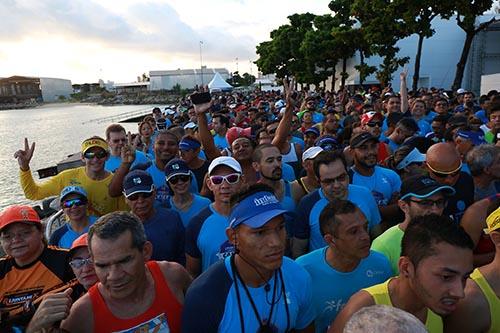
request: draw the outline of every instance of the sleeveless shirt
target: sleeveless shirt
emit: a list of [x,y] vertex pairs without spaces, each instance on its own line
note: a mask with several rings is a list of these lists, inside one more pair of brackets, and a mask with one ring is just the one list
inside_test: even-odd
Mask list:
[[470,277],[477,285],[481,290],[488,303],[489,307],[490,315],[490,327],[487,333],[500,332],[500,300],[499,298],[489,284],[482,274],[478,269],[475,269],[470,276]]
[[[369,293],[373,297],[376,304],[380,304],[384,305],[393,306],[390,298],[388,286],[389,282],[393,279],[389,279],[385,282],[368,288],[362,289]],[[427,315],[425,325],[430,333],[443,333],[443,326],[441,317],[433,312],[429,309],[427,309]]]
[[119,331],[134,332],[151,332],[166,333],[170,332],[177,333],[181,333],[181,318],[182,306],[177,299],[168,286],[159,265],[156,261],[150,261],[146,264],[153,277],[155,288],[155,296],[152,304],[146,311],[136,317],[123,319],[115,316],[107,306],[96,284],[89,289],[89,295],[92,303],[94,320],[94,332],[115,332]]

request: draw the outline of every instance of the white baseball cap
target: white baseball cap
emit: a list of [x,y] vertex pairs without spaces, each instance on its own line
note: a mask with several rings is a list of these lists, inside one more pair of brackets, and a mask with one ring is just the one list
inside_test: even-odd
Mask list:
[[302,160],[303,162],[309,159],[314,159],[318,154],[324,150],[322,147],[316,146],[315,146],[308,148],[302,155]]
[[221,156],[216,158],[210,163],[208,170],[208,174],[210,175],[214,169],[218,166],[223,165],[228,167],[241,174],[242,170],[240,165],[238,161],[232,157],[225,156]]

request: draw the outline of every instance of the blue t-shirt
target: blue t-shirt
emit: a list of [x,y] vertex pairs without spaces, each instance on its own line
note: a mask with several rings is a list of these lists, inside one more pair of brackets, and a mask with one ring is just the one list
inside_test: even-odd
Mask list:
[[80,234],[73,230],[69,222],[60,227],[53,232],[50,238],[49,243],[51,245],[57,246],[63,248],[70,249],[72,244],[77,238],[83,234],[88,232],[89,228],[94,224],[97,219],[98,218],[92,215],[88,217],[89,224]]
[[193,200],[190,206],[187,211],[183,211],[177,208],[174,203],[172,197],[169,197],[169,204],[171,209],[177,212],[180,216],[184,226],[187,228],[189,222],[192,218],[209,205],[210,205],[211,201],[204,197],[194,194],[193,195]]
[[229,145],[227,140],[225,136],[221,136],[217,134],[215,134],[214,136],[213,134],[214,143],[217,148],[217,149],[222,150],[225,148],[229,148]]
[[[243,322],[245,332],[258,332],[259,324],[248,297],[242,285],[242,281],[238,278],[236,286],[233,279],[233,272],[230,257],[213,266],[194,281],[188,290],[184,304],[182,320],[182,333],[201,332],[207,333],[218,332],[241,332],[241,323]],[[272,315],[269,321],[275,332],[285,332],[288,322],[288,331],[304,329],[310,325],[314,319],[315,315],[312,303],[311,279],[305,270],[289,258],[284,257],[281,269],[282,280],[279,273],[268,281],[270,288],[267,293],[264,286],[256,288],[246,286],[262,320],[266,320],[270,312],[273,292],[276,284],[275,302]],[[240,292],[240,303],[237,297],[236,290]],[[243,319],[240,315],[240,305],[243,313]],[[288,309],[288,316],[285,304],[285,296]],[[282,287],[283,280],[284,290]]]
[[[322,236],[320,230],[319,221],[319,217],[323,209],[329,202],[320,188],[302,198],[296,210],[296,218],[292,230],[294,237],[301,239],[309,239],[309,251],[321,248],[327,245]],[[381,220],[380,213],[378,207],[369,190],[360,186],[349,184],[347,200],[353,202],[364,214],[368,222],[369,229],[379,224]]]
[[228,241],[226,234],[226,229],[229,225],[229,217],[222,215],[215,211],[212,203],[192,218],[189,223],[186,230],[186,243],[185,252],[192,257],[200,259],[202,264],[201,271],[205,271],[213,264],[229,256],[234,253],[234,246]]
[[286,180],[284,181],[292,182],[296,180],[295,172],[293,167],[287,163],[283,162],[285,163],[282,163],[282,179]]
[[483,124],[487,124],[489,121],[486,115],[486,111],[482,109],[478,111],[474,114],[477,118],[479,118]]
[[329,247],[324,247],[302,256],[295,260],[300,265],[308,272],[311,277],[312,282],[312,302],[316,313],[315,328],[317,333],[322,333],[327,331],[328,327],[334,320],[353,294],[360,290],[383,282],[390,278],[393,274],[390,264],[387,258],[378,252],[372,250],[368,256],[360,261],[357,267],[352,272],[341,272],[333,268],[326,260],[326,252]]
[[400,177],[397,173],[390,169],[378,166],[374,166],[374,173],[370,176],[364,176],[358,173],[354,167],[351,168],[352,172],[351,183],[355,185],[366,187],[372,194],[378,206],[384,206],[388,204],[394,192],[400,192],[401,186],[401,181]]
[[424,118],[417,121],[416,121],[419,128],[419,132],[417,132],[417,135],[420,136],[425,136],[427,133],[432,132],[432,129],[428,121]]
[[153,245],[153,251],[151,260],[155,260],[160,261],[164,260],[177,262],[182,265],[185,265],[185,255],[184,251],[185,241],[185,229],[179,216],[177,213],[169,209],[163,208],[157,208],[154,216],[147,220],[143,221],[146,237]]
[[[108,159],[105,163],[105,170],[109,172],[113,172],[114,173],[119,167],[121,163],[121,157],[119,156],[112,156],[110,155]],[[152,161],[144,154],[144,153],[138,150],[136,150],[136,156],[134,161],[131,166],[131,168],[139,164],[145,164]]]

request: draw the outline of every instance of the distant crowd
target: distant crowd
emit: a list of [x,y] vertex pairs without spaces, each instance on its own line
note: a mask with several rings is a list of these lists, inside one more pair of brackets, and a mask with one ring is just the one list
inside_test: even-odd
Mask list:
[[296,82],[284,80],[284,91],[237,93],[199,91],[166,108],[155,107],[138,125],[136,134],[128,132],[119,124],[110,124],[104,132],[81,141],[81,158],[85,166],[66,170],[43,182],[35,181],[29,164],[35,155],[35,144],[25,137],[24,146],[13,154],[20,166],[19,181],[27,199],[38,200],[57,195],[55,202],[63,212],[64,224],[52,231],[30,205],[13,205],[0,212],[0,243],[6,255],[0,259],[0,332],[339,332],[500,332],[500,95],[497,90],[478,97],[463,88],[453,92],[435,88],[407,91],[406,72],[401,72],[399,92],[377,86],[353,91],[295,90]]

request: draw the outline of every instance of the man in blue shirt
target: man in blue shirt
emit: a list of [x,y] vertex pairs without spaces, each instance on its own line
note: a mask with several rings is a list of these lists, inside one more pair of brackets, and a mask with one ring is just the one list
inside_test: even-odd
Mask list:
[[123,185],[126,201],[133,214],[136,215],[143,224],[147,238],[153,245],[152,260],[159,260],[174,261],[184,265],[185,261],[184,248],[185,230],[179,215],[175,212],[169,209],[154,206],[156,190],[151,175],[145,171],[141,170],[133,170],[125,177]]
[[252,186],[244,193],[240,194],[229,218],[230,224],[226,232],[228,238],[236,249],[236,253],[213,266],[196,280],[187,291],[183,311],[183,332],[240,332],[244,333],[263,332],[312,332],[314,328],[313,320],[315,316],[312,304],[311,280],[306,271],[290,259],[284,256],[286,245],[285,221],[283,216],[285,212],[268,186],[261,184]]
[[[121,152],[122,148],[127,144],[127,139],[126,132],[124,127],[118,124],[112,124],[107,127],[106,132],[106,140],[108,144],[110,151],[109,157],[105,163],[105,170],[111,172],[115,172],[119,167],[121,163]],[[151,160],[142,152],[136,149],[135,154],[135,159],[131,167],[133,167],[139,164],[147,164]]]
[[214,202],[204,209],[197,215],[192,218],[187,227],[186,232],[186,268],[193,277],[197,276],[202,272],[206,270],[213,264],[231,255],[234,251],[234,247],[228,240],[226,236],[225,231],[229,224],[228,216],[231,210],[230,200],[231,196],[239,192],[242,182],[242,170],[240,164],[234,158],[225,156],[214,158],[209,167],[208,178],[206,183],[208,188],[213,192],[214,198]]
[[227,130],[230,126],[229,119],[225,116],[221,114],[215,114],[212,119],[213,130],[215,133],[213,134],[215,146],[221,151],[226,148],[230,148],[228,142],[226,138],[226,134]]
[[314,171],[319,181],[321,188],[302,198],[296,210],[296,218],[293,225],[292,255],[295,257],[302,255],[309,251],[321,248],[327,245],[320,232],[319,221],[319,217],[322,210],[328,203],[338,199],[349,200],[359,207],[367,219],[370,232],[380,223],[381,219],[379,211],[375,201],[369,190],[361,186],[350,184],[345,160],[342,152],[336,151],[323,151],[317,155],[314,161]]
[[297,259],[297,263],[306,269],[312,278],[313,304],[316,313],[315,326],[317,333],[326,332],[329,325],[354,293],[364,288],[383,282],[392,276],[392,270],[386,257],[378,252],[370,251],[370,239],[367,228],[368,223],[362,212],[352,202],[345,200],[337,200],[324,208],[320,216],[320,226],[321,232],[328,246],[316,250]]

